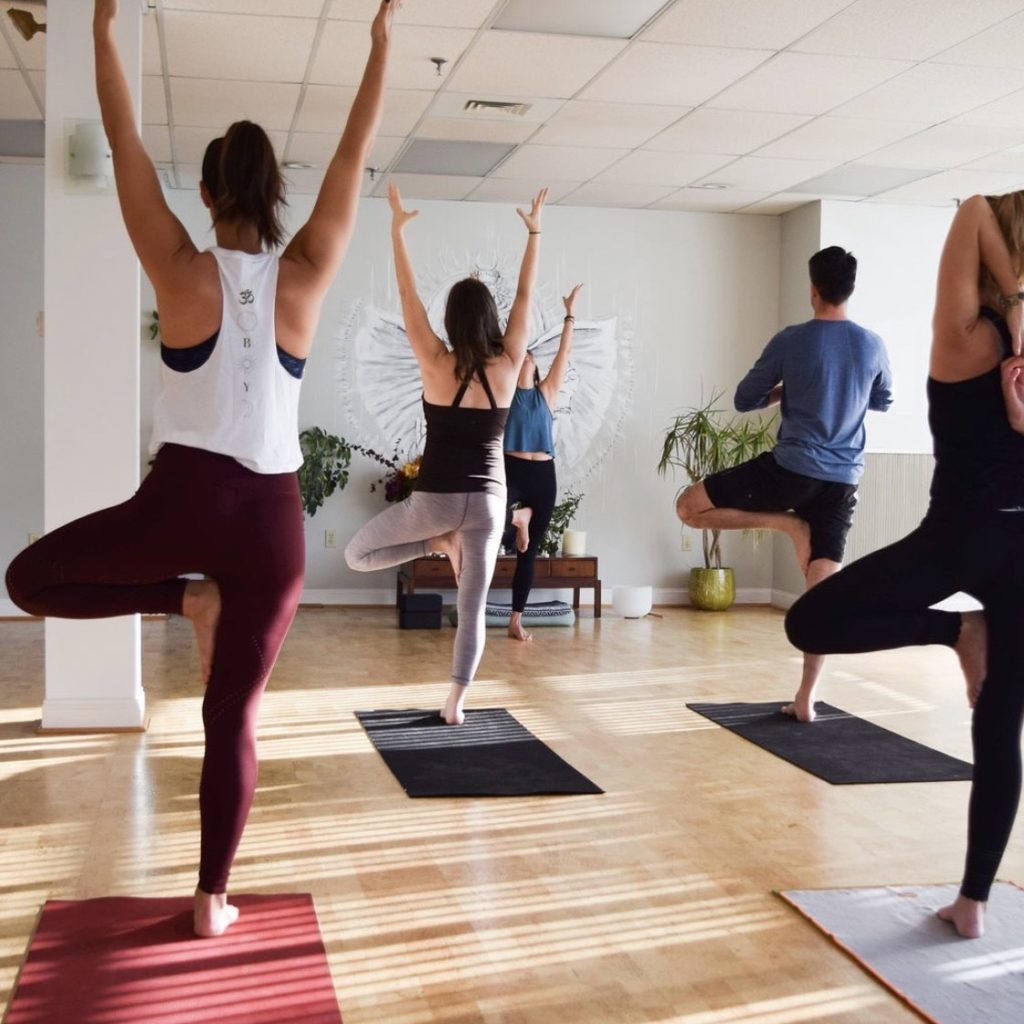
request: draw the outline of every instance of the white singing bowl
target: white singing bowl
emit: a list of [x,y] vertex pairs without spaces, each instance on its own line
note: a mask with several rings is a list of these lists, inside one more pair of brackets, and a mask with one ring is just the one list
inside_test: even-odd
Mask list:
[[626,618],[640,618],[646,616],[652,609],[652,585],[644,586],[616,586],[613,591],[613,598],[612,603],[614,611]]

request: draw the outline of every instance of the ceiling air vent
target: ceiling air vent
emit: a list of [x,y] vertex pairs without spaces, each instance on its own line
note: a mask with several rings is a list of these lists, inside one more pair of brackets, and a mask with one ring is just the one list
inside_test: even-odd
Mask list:
[[470,100],[465,103],[463,110],[469,113],[488,114],[498,114],[513,117],[523,117],[530,111],[532,104],[524,102],[511,102],[480,100]]

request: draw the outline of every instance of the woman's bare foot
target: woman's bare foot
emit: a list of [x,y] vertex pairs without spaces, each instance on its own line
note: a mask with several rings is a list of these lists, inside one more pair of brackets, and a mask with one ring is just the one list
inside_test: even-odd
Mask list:
[[193,920],[195,934],[200,937],[215,937],[224,933],[239,917],[238,907],[227,903],[226,894],[209,894],[198,888],[195,890]]
[[940,919],[952,924],[960,936],[966,938],[980,938],[984,932],[984,918],[986,903],[972,900],[959,894],[953,904],[940,909],[937,913]]
[[522,612],[512,612],[508,629],[508,636],[513,639],[524,641],[532,640],[532,634],[525,630],[522,624]]
[[461,539],[457,530],[432,539],[428,543],[428,552],[434,554],[444,554],[449,560],[457,584],[460,580],[462,559]]
[[959,636],[954,648],[958,656],[967,686],[967,698],[970,707],[974,707],[980,694],[987,672],[987,628],[984,613],[979,611],[961,613],[961,627]]
[[204,682],[209,682],[214,654],[216,632],[221,610],[221,599],[218,585],[212,580],[189,580],[186,586],[181,614],[192,622],[196,638]]
[[802,697],[799,692],[793,702],[782,707],[780,712],[795,718],[800,722],[809,723],[813,722],[816,717],[813,698]]
[[441,712],[441,716],[448,725],[463,725],[465,718],[463,706],[468,687],[457,683],[453,682],[446,702]]
[[528,549],[530,540],[529,535],[529,525],[532,518],[532,508],[528,507],[522,507],[513,511],[511,518],[511,522],[516,531],[516,547],[519,552],[524,552]]

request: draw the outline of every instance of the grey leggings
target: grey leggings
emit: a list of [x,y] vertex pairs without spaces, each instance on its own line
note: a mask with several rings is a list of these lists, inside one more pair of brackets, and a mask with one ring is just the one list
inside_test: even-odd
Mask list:
[[394,504],[365,524],[350,541],[345,552],[346,561],[353,570],[370,571],[394,566],[426,554],[428,540],[458,529],[462,548],[462,565],[457,599],[458,623],[454,646],[452,676],[454,682],[467,687],[472,680],[482,657],[485,641],[485,603],[494,569],[505,518],[505,496],[482,493],[437,493],[416,491],[408,499]]

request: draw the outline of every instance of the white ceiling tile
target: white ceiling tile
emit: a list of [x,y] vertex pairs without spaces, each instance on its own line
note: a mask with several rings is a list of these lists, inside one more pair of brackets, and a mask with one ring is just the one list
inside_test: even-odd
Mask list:
[[808,122],[808,115],[781,114],[765,112],[722,110],[703,106],[689,114],[677,124],[669,128],[648,142],[645,148],[681,152],[706,152],[742,155],[757,149],[764,144]]
[[567,102],[540,130],[532,141],[541,144],[579,146],[596,146],[633,147],[641,145],[688,112],[689,108],[674,106],[655,106],[577,101]]
[[1024,146],[1018,146],[967,164],[964,169],[986,171],[1019,175],[1024,179]]
[[225,14],[210,14],[185,11],[165,11],[165,18],[168,72],[175,76],[287,82],[302,82],[317,26],[313,19]]
[[[340,139],[337,134],[327,133],[309,133],[297,132],[292,135],[287,150],[283,155],[284,160],[307,163],[312,163],[314,167],[325,168],[329,163],[337,150]],[[366,163],[368,167],[385,168],[391,161],[399,149],[405,142],[405,138],[387,137],[378,137]]]
[[[771,193],[760,191],[738,190],[729,189],[716,190],[685,188],[672,193],[664,199],[653,205],[657,209],[702,212],[735,212],[758,201],[766,199]],[[802,201],[807,201],[805,196]]]
[[523,142],[537,130],[536,123],[510,118],[503,120],[480,120],[458,117],[438,117],[432,116],[423,121],[417,131],[417,137],[423,138],[474,141],[517,143]]
[[771,51],[688,46],[641,42],[634,45],[581,94],[581,98],[589,100],[692,107],[702,103],[745,75],[771,56]]
[[211,13],[227,13],[268,16],[283,15],[308,18],[318,18],[323,8],[323,0],[161,0],[165,10],[187,10]]
[[[37,70],[45,70],[46,64],[46,34],[41,32],[36,33],[31,40],[27,41],[12,27],[9,37],[18,56],[26,69]],[[46,22],[46,11],[33,5],[31,12],[38,22]],[[17,6],[17,3],[5,4],[1,13],[6,20],[8,8]],[[91,51],[91,38],[89,44]]]
[[492,173],[495,177],[537,181],[543,184],[548,179],[586,181],[598,174],[614,162],[627,154],[628,150],[607,148],[542,146],[527,144],[518,149],[508,160]]
[[920,121],[936,124],[998,99],[1024,87],[1024,71],[990,68],[982,68],[924,63],[916,66],[833,111],[841,116]]
[[943,52],[936,59],[942,63],[965,64],[981,66],[1024,68],[1024,14],[1020,14],[990,28]]
[[627,43],[623,40],[554,36],[508,31],[489,31],[482,36],[452,77],[452,87],[461,92],[471,92],[484,99],[497,92],[523,95],[565,98],[574,95],[618,54]]
[[975,108],[951,120],[955,124],[969,124],[1011,128],[1024,128],[1024,90],[1018,90],[1002,98]]
[[939,173],[880,194],[875,198],[890,201],[920,201],[945,204],[980,193],[990,195],[1016,190],[1024,183],[1024,176],[1019,175],[957,169]]
[[[413,31],[395,33],[388,62],[387,88],[435,90],[445,83],[445,78],[438,76],[432,57],[444,57],[453,66],[472,40],[475,33],[468,29],[420,28]],[[370,37],[365,25],[357,22],[329,21],[325,25],[310,75],[310,81],[320,84],[357,86],[361,80],[370,47]]]
[[808,52],[896,58],[920,61],[932,56],[1019,10],[1020,0],[885,0],[859,0],[798,42],[794,49]]
[[40,118],[42,115],[20,71],[4,69],[0,71],[0,119],[31,120]]
[[141,133],[145,149],[154,164],[169,163],[172,158],[169,130],[166,125],[143,125]]
[[142,71],[144,75],[163,75],[163,68],[160,50],[157,17],[150,11],[150,15],[142,19],[143,32],[142,39]]
[[388,183],[393,182],[399,187],[403,200],[420,199],[438,199],[459,200],[464,198],[480,184],[483,179],[474,177],[410,174],[394,174],[379,182],[375,190],[375,195],[386,195]]
[[[306,90],[296,127],[298,131],[340,133],[343,129],[356,92],[355,88],[347,87],[310,85]],[[430,102],[433,94],[421,91],[391,90],[385,92],[383,117],[378,133],[387,136],[404,136],[410,133]]]
[[142,120],[144,124],[168,124],[166,97],[163,78],[158,76],[144,76],[142,80]]
[[[511,179],[486,178],[467,198],[474,201],[512,203],[521,206],[530,202],[530,190],[521,180]],[[548,203],[556,203],[569,192],[578,187],[581,182],[554,181],[545,179],[545,185],[549,190]]]
[[807,196],[788,193],[779,193],[764,200],[756,202],[745,208],[743,212],[767,215],[777,215],[785,213],[805,205],[811,201]]
[[818,118],[758,150],[756,155],[782,158],[825,159],[839,163],[859,158],[889,144],[925,129],[928,125],[918,122],[910,122],[826,117]]
[[1014,133],[1003,128],[942,124],[871,153],[870,162],[879,166],[912,167],[935,169],[946,169],[970,162],[1017,144],[1024,143],[1024,128]]
[[911,66],[907,62],[847,57],[831,57],[786,52],[778,55],[714,99],[714,107],[805,114],[821,114],[891,78]]
[[[201,165],[208,144],[218,136],[218,132],[209,128],[188,126],[177,126],[174,132],[174,137],[177,160],[183,163]],[[267,132],[276,155],[280,160],[287,137],[286,132]]]
[[[396,16],[396,36],[406,26],[429,26],[467,28],[480,28],[495,6],[495,0],[428,0],[424,2],[406,3]],[[377,6],[365,0],[334,0],[327,17],[334,19],[370,22],[375,15]],[[322,0],[316,0],[318,7]]]
[[580,36],[600,36],[627,39],[635,36],[652,17],[666,5],[666,0],[631,0],[628,4],[618,0],[558,0],[557,4],[546,0],[507,0],[494,24],[495,28]]
[[818,197],[825,196],[860,199],[881,193],[931,175],[932,171],[926,169],[882,167],[867,163],[853,163],[845,164],[791,186],[789,191]]
[[205,79],[174,77],[170,79],[172,108],[176,124],[208,127],[222,130],[235,121],[244,119],[255,121],[267,130],[288,130],[292,123],[300,93],[300,85],[286,83],[242,81],[221,81]]
[[623,183],[601,182],[592,182],[580,186],[560,201],[560,205],[587,206],[610,206],[622,208],[633,208],[646,207],[662,199],[672,191],[671,187]]
[[31,84],[34,88],[39,99],[40,106],[45,104],[46,79],[44,70],[29,70],[27,74]]
[[[286,185],[287,192],[297,194],[317,194],[322,186],[325,175],[325,167],[318,167],[314,168],[283,168],[282,172]],[[366,175],[366,183],[370,176]]]
[[740,157],[735,162],[708,175],[698,183],[721,183],[733,188],[745,190],[773,192],[782,190],[824,172],[835,165],[830,161],[802,160],[784,160],[755,157]]
[[198,190],[201,177],[201,164],[188,164],[178,163],[175,168],[175,172],[169,176],[172,182],[178,183],[171,186],[181,190]]
[[17,69],[17,63],[12,50],[6,41],[4,36],[0,33],[0,69]]
[[596,180],[603,182],[618,182],[664,186],[676,188],[686,185],[733,161],[734,156],[636,150],[600,174]]
[[743,47],[782,49],[819,25],[848,4],[850,0],[771,0],[770,4],[762,0],[689,0],[676,5],[643,35],[643,39],[703,46]]

